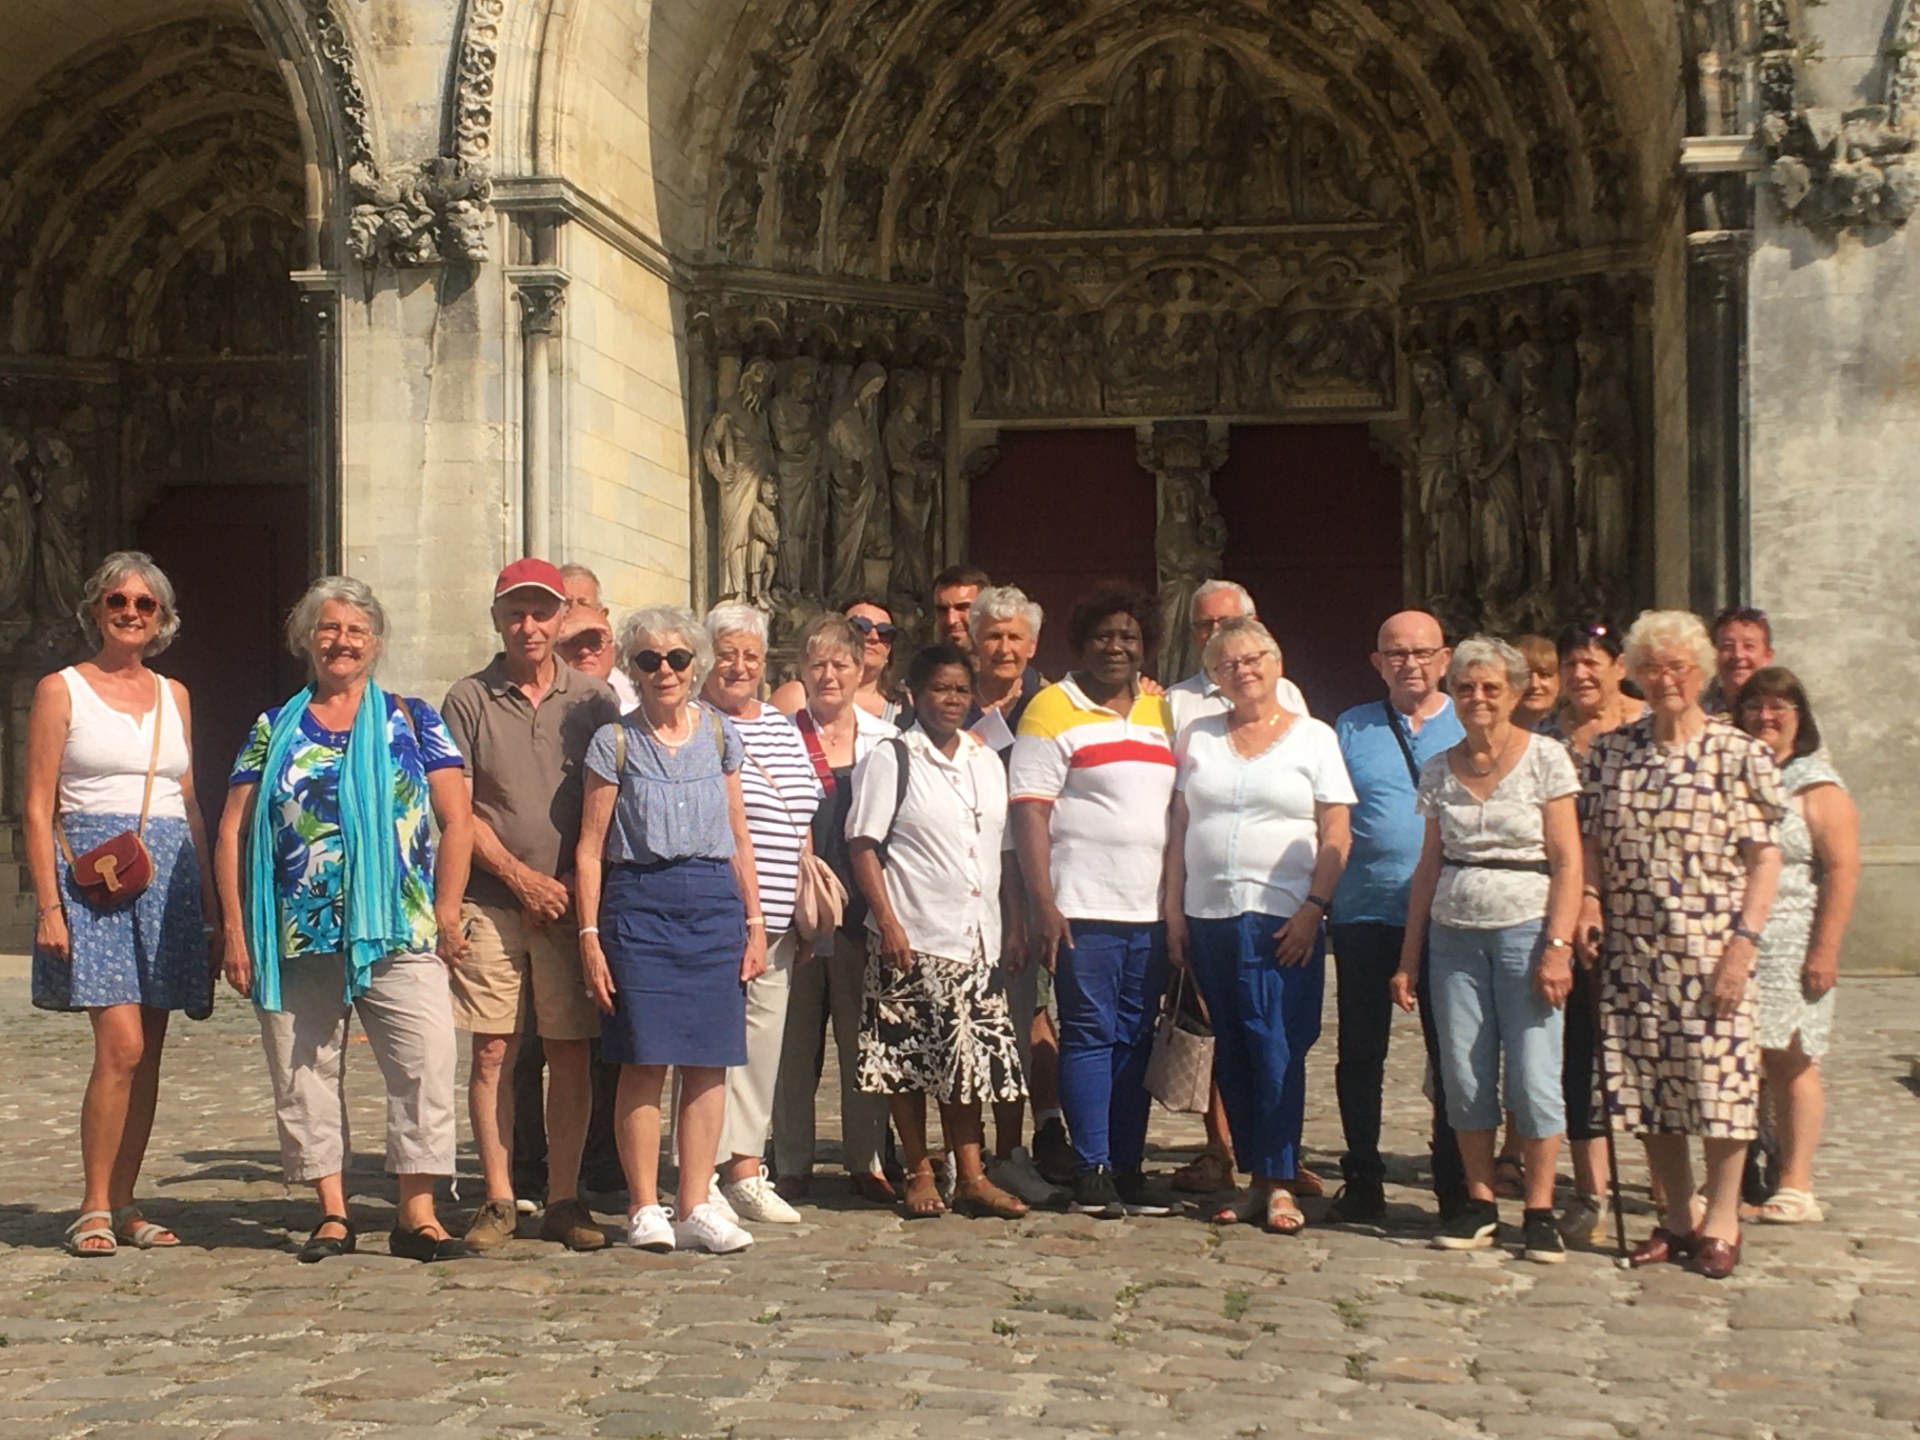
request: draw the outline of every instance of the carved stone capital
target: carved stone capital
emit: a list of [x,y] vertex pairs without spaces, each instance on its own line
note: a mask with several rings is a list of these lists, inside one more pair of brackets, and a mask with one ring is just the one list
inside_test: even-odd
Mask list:
[[1224,465],[1228,457],[1228,441],[1225,426],[1203,419],[1163,420],[1136,430],[1137,459],[1140,466],[1162,480],[1207,477]]
[[493,224],[491,181],[486,165],[452,156],[443,156],[385,173],[369,161],[354,165],[347,176],[354,203],[349,220],[348,248],[363,264],[407,268],[451,262],[480,263],[489,258],[489,237]]
[[558,269],[542,268],[510,272],[510,277],[514,286],[514,298],[521,308],[523,335],[543,334],[550,335],[557,331],[560,313],[564,305],[569,276]]

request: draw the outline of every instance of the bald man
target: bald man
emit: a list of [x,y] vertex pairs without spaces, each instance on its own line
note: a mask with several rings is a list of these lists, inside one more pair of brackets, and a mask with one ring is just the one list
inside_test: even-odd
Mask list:
[[[1345,1185],[1328,1213],[1335,1222],[1374,1223],[1385,1215],[1384,1168],[1379,1146],[1385,1066],[1393,1011],[1388,984],[1397,967],[1405,928],[1411,877],[1421,851],[1425,826],[1414,807],[1419,767],[1464,737],[1451,702],[1440,686],[1451,656],[1438,620],[1423,611],[1403,611],[1382,624],[1372,662],[1386,686],[1386,698],[1353,707],[1339,716],[1334,728],[1359,802],[1351,810],[1352,845],[1346,869],[1333,898],[1330,934],[1336,964],[1338,1031],[1336,1086],[1346,1144],[1342,1162]],[[1465,1177],[1453,1132],[1446,1120],[1436,1036],[1423,965],[1419,1011],[1433,1082],[1431,1153],[1434,1188],[1443,1218],[1468,1201]]]

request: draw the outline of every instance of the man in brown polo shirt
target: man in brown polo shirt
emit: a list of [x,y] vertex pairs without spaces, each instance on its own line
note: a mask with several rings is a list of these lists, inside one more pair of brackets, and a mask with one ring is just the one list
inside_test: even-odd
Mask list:
[[466,1236],[470,1248],[491,1250],[513,1236],[517,1220],[511,1166],[514,1095],[510,1077],[529,986],[549,1069],[547,1102],[548,1186],[541,1236],[576,1249],[597,1249],[607,1241],[576,1192],[591,1101],[590,1042],[600,1034],[600,1015],[582,985],[570,872],[581,818],[583,756],[596,729],[618,718],[618,705],[605,682],[572,670],[558,659],[554,645],[567,605],[560,571],[545,561],[523,558],[499,572],[491,615],[503,648],[484,669],[453,684],[441,712],[466,762],[475,813],[475,862],[464,912],[471,944],[468,957],[451,975],[455,1021],[473,1037],[468,1107],[487,1194]]

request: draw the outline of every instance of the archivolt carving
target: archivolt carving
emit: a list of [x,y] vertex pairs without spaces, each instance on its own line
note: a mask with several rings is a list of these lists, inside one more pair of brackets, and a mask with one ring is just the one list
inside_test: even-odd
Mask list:
[[346,158],[349,165],[372,164],[374,159],[371,137],[370,104],[359,76],[356,57],[350,39],[333,12],[331,0],[305,0],[315,53],[319,56],[338,110],[345,124],[348,147]]
[[467,0],[457,67],[453,122],[453,155],[470,163],[490,163],[492,151],[491,135],[494,118],[494,75],[498,61],[500,29],[506,6],[505,0]]

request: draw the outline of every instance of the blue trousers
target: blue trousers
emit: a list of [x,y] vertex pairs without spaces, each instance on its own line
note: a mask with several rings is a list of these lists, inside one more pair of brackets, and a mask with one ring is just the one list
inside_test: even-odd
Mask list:
[[1284,968],[1276,958],[1274,944],[1287,918],[1249,912],[1228,920],[1189,919],[1189,963],[1211,1018],[1215,1042],[1214,1076],[1227,1116],[1238,1168],[1260,1178],[1289,1179],[1296,1177],[1304,1115],[1307,1053],[1320,1035],[1325,975],[1325,936],[1318,937],[1307,962]]
[[1168,973],[1164,925],[1070,920],[1075,948],[1062,947],[1056,959],[1055,993],[1059,1014],[1059,1087],[1063,1112],[1081,1171],[1105,1165],[1120,1173],[1138,1170],[1142,1163],[1150,1104],[1145,1079],[1155,1024]]

